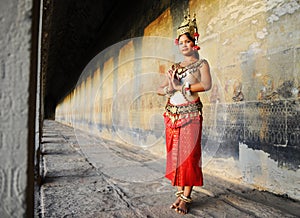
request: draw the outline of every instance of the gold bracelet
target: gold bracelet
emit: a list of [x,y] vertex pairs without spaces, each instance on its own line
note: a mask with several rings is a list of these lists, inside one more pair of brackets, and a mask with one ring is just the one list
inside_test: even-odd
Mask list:
[[181,191],[177,191],[175,194],[176,197],[180,197],[184,192],[182,189]]
[[163,90],[166,96],[167,95],[169,94],[168,86],[165,86],[163,89]]
[[191,197],[187,197],[182,194],[180,197],[181,200],[187,203],[191,203],[192,202],[192,198]]
[[168,85],[167,87],[166,85],[163,89],[163,90],[165,94],[165,95],[169,96],[169,97],[173,95],[174,91],[173,89],[173,91],[169,91]]

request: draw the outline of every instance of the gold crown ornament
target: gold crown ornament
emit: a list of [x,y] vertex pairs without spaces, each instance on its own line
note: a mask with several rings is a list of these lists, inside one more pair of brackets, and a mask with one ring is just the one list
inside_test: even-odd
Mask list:
[[195,13],[192,19],[190,17],[189,11],[187,15],[184,15],[184,19],[182,23],[180,25],[177,30],[177,38],[175,39],[175,43],[177,46],[179,42],[179,38],[182,34],[189,33],[191,37],[195,40],[195,46],[192,48],[195,50],[199,50],[200,48],[198,45],[198,41],[199,35],[197,26],[196,21],[196,15]]

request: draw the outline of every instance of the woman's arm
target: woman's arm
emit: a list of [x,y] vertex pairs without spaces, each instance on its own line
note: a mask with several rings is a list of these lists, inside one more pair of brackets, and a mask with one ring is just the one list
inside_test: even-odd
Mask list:
[[199,71],[200,69],[201,81],[198,83],[197,83],[190,85],[190,88],[191,92],[204,92],[210,90],[212,85],[212,81],[210,72],[210,68],[208,62],[206,61],[205,60],[201,66],[200,65]]
[[164,90],[165,87],[169,85],[168,79],[166,76],[164,80],[158,88],[157,90],[157,94],[162,96],[166,95],[165,91]]
[[164,80],[162,84],[158,87],[157,92],[158,95],[166,95],[168,91],[169,93],[169,94],[173,92],[174,92],[175,89],[174,88],[172,80],[173,80],[172,74],[173,76],[173,72],[170,68],[166,74],[165,80]]

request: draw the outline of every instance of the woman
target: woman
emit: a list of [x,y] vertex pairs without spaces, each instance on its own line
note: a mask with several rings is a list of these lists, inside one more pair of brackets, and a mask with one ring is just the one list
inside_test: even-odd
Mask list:
[[185,20],[177,30],[178,36],[176,40],[180,51],[184,58],[182,62],[172,65],[166,74],[166,79],[158,89],[157,94],[168,97],[168,101],[166,106],[164,116],[166,131],[166,145],[167,155],[166,172],[165,177],[171,180],[172,186],[177,186],[176,200],[170,207],[179,213],[184,214],[188,212],[187,204],[191,202],[191,195],[193,186],[203,186],[203,180],[201,162],[201,143],[202,121],[202,104],[197,92],[203,92],[211,89],[211,78],[209,65],[207,61],[199,58],[197,42],[198,36],[195,19],[189,20],[186,16]]

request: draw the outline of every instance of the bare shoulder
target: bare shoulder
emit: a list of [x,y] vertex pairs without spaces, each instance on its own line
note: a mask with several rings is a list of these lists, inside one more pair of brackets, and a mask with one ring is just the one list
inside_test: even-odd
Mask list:
[[205,59],[200,59],[199,61],[200,63],[199,68],[200,72],[207,71],[211,70],[210,69],[210,67],[208,61]]
[[200,64],[200,68],[202,66],[206,66],[204,65],[209,66],[209,64],[207,60],[205,59],[201,59],[199,60]]

